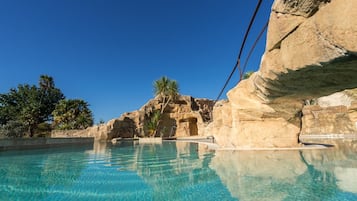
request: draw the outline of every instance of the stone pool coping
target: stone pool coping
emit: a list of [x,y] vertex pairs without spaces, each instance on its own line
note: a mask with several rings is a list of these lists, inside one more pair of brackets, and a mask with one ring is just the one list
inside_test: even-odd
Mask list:
[[236,151],[234,150],[241,151],[277,151],[302,150],[322,149],[326,149],[331,148],[331,146],[317,145],[307,145],[309,146],[293,147],[280,147],[262,148],[218,148],[214,150],[225,151]]
[[70,145],[83,144],[87,144],[94,143],[94,138],[89,138],[85,137],[83,138],[10,138],[0,139],[0,151],[9,150],[33,149],[38,148],[45,148],[61,146]]
[[300,134],[299,139],[303,141],[303,140],[316,139],[324,139],[328,140],[333,139],[357,139],[357,134],[342,134],[333,133],[329,134],[307,134],[301,135]]

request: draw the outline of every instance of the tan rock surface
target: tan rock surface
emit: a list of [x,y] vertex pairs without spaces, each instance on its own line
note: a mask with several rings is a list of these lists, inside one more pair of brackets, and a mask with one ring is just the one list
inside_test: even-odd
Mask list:
[[[162,120],[159,127],[159,135],[165,137],[182,137],[204,135],[205,128],[210,120],[213,107],[213,101],[206,99],[198,99],[188,96],[180,96],[178,99],[168,105],[162,116]],[[132,138],[136,136],[141,137],[147,135],[145,128],[145,124],[150,120],[150,114],[155,110],[160,110],[162,103],[157,99],[152,99],[138,110],[131,112],[125,113],[117,119],[113,119],[106,123],[88,128],[85,130],[77,131],[71,134],[73,136],[80,137],[86,136],[93,137],[97,140],[108,140],[119,137],[124,138]],[[65,135],[61,137],[71,137],[71,136]],[[59,137],[58,133],[56,137]]]
[[[226,147],[285,147],[298,146],[298,138],[301,128],[301,123],[302,110],[305,100],[316,98],[340,91],[357,87],[357,56],[356,52],[357,36],[357,0],[308,0],[294,1],[276,0],[273,6],[268,29],[267,48],[262,58],[260,69],[247,80],[240,83],[227,94],[228,98],[227,102],[214,109],[213,122],[207,128],[207,133],[214,135],[220,145]],[[341,130],[336,128],[335,132],[343,132],[351,127],[341,123]],[[223,124],[222,118],[230,118],[225,122],[233,122],[229,125]],[[228,113],[223,111],[232,110]]]
[[317,105],[318,105],[325,108],[328,107],[339,106],[343,106],[350,107],[352,103],[354,100],[354,98],[347,93],[345,92],[338,92],[327,96],[318,98],[317,101]]
[[301,137],[303,137],[306,135],[321,135],[328,134],[326,135],[337,134],[357,134],[357,90],[356,89],[352,90],[348,90],[341,92],[335,93],[331,95],[319,98],[316,101],[316,105],[308,105],[304,106],[303,111]]
[[273,49],[279,49],[281,44],[281,41],[297,28],[305,19],[304,17],[289,14],[285,14],[276,12],[272,12],[270,16],[270,20],[269,27],[267,34],[266,49],[270,51]]
[[328,6],[321,7],[321,12],[317,12],[314,21],[321,37],[333,45],[339,48],[347,50],[347,51],[356,55],[357,53],[357,20],[356,22],[357,14],[357,2],[354,0],[332,0]]
[[322,108],[316,105],[317,106],[305,106],[303,110],[302,127],[301,135],[314,134],[352,134],[357,133],[357,129],[353,121],[352,122],[347,113],[347,107],[343,106],[335,106],[326,108]]

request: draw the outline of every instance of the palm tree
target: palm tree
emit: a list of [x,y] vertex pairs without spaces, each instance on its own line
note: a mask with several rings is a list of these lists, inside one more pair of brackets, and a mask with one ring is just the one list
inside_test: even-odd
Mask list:
[[55,86],[54,81],[52,77],[47,75],[42,75],[40,76],[39,85],[40,89],[42,89],[46,91],[50,90],[48,89],[53,89]]
[[161,106],[161,110],[152,114],[151,120],[147,125],[149,133],[150,136],[154,136],[157,134],[159,126],[161,121],[162,115],[163,114],[165,109],[171,101],[175,100],[178,97],[179,93],[179,89],[178,84],[175,80],[171,80],[165,76],[154,82],[154,86],[155,96],[160,99],[161,99],[162,103]]
[[175,80],[171,80],[165,76],[164,76],[158,80],[157,79],[154,83],[154,89],[156,97],[160,98],[162,100],[161,113],[162,114],[167,106],[170,102],[176,99],[179,94],[179,89],[178,84]]

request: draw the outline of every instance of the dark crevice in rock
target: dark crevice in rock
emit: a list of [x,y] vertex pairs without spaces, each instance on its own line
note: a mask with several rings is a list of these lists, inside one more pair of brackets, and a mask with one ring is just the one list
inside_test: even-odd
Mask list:
[[291,13],[287,12],[283,12],[275,10],[271,10],[274,12],[278,14],[288,15],[300,17],[309,18],[302,15]]
[[278,74],[276,79],[272,80],[257,76],[253,83],[256,90],[256,95],[265,103],[272,102],[283,97],[299,100],[311,99],[334,93],[346,89],[357,88],[357,69],[355,68],[357,65],[357,55],[346,53],[346,54],[330,62],[320,63],[320,65],[312,65],[305,68],[294,71],[289,69],[287,73]]
[[214,102],[212,100],[206,99],[193,99],[193,103],[194,101],[198,108],[198,110],[203,121],[204,122],[210,122],[212,119],[212,113],[214,105]]
[[296,31],[301,24],[301,23],[299,24],[295,27],[283,37],[270,49],[268,50],[269,52],[275,49],[279,49],[281,48],[281,44],[283,40],[284,40],[290,35]]
[[356,70],[357,62],[357,56],[350,54],[345,54],[345,56],[340,57],[332,61],[315,65],[308,66],[302,69],[294,71],[291,70],[286,73],[280,74],[276,80],[265,80],[264,86],[260,83],[256,83],[261,86],[256,86],[260,93],[267,95],[267,98],[272,99],[279,97],[294,97],[300,99],[304,99],[320,97],[326,95],[332,94],[332,93],[346,89],[357,88],[357,68]]
[[191,101],[191,107],[192,111],[198,111],[200,108],[197,103],[193,97],[190,97]]
[[279,3],[274,4],[273,7],[272,11],[279,13],[286,14],[288,14],[296,16],[301,16],[307,18],[308,18],[314,15],[319,9],[321,5],[321,4],[325,4],[331,2],[331,0],[284,0],[280,1],[276,1]]

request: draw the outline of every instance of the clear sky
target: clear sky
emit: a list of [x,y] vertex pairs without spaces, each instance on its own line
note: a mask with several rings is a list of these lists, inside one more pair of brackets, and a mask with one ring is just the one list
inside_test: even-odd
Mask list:
[[[178,82],[181,94],[201,98],[215,99],[223,86],[234,65],[245,32],[258,0],[0,0],[0,93],[5,93],[19,84],[37,84],[40,74],[52,75],[56,85],[69,99],[78,98],[83,99],[89,103],[96,121],[102,120],[106,121],[119,117],[122,113],[137,110],[153,97],[153,82],[161,77],[166,76]],[[245,51],[242,57],[243,61],[256,37],[269,17],[273,0],[264,0],[258,14],[247,42]],[[248,64],[247,70],[257,71],[265,46],[265,33]],[[239,73],[235,73],[222,98],[226,98],[225,93],[237,83]]]

